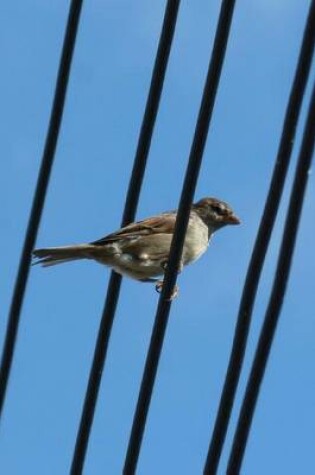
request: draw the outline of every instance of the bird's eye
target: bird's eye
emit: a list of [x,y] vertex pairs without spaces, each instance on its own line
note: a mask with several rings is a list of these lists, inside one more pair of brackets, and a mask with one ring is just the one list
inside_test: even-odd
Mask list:
[[213,205],[215,206],[212,206],[213,211],[214,211],[220,216],[224,215],[225,213],[225,209],[222,207],[218,205]]

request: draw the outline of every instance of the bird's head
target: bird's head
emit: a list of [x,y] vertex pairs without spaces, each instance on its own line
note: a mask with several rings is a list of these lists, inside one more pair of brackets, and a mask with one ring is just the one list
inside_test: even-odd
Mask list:
[[226,203],[218,199],[214,198],[206,197],[193,204],[193,208],[208,227],[214,230],[218,229],[226,225],[233,225],[240,224],[240,220],[234,213],[230,206]]

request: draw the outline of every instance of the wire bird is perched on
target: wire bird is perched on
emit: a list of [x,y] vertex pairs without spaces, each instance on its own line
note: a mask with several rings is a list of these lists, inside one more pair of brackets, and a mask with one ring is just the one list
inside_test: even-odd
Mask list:
[[[38,259],[35,263],[46,267],[57,264],[80,259],[93,259],[110,267],[118,273],[143,282],[156,282],[156,289],[160,291],[164,282],[156,278],[163,275],[167,265],[170,247],[174,231],[177,211],[170,211],[130,224],[107,236],[91,243],[49,248],[38,249],[33,251],[34,257]],[[227,203],[214,198],[204,198],[192,205],[185,241],[180,268],[196,260],[206,251],[210,238],[215,231],[228,224],[239,224],[240,220],[233,212]],[[177,286],[173,296],[178,292]]]

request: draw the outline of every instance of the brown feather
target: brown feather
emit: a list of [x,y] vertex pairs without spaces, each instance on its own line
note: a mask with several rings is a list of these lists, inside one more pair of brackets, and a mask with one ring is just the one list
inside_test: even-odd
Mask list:
[[165,213],[159,216],[151,217],[146,219],[135,223],[132,223],[120,229],[119,230],[91,243],[93,245],[100,246],[119,241],[127,239],[131,240],[139,237],[144,236],[155,234],[172,234],[175,226],[176,214]]

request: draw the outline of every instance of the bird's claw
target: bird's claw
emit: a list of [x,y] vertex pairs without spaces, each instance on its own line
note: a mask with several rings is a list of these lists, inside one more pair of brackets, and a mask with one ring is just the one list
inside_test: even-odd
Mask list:
[[[171,294],[168,300],[169,301],[171,301],[178,297],[179,293],[179,287],[176,283]],[[157,282],[155,287],[157,292],[160,293],[162,292],[162,290],[164,282],[165,281],[161,280]]]

